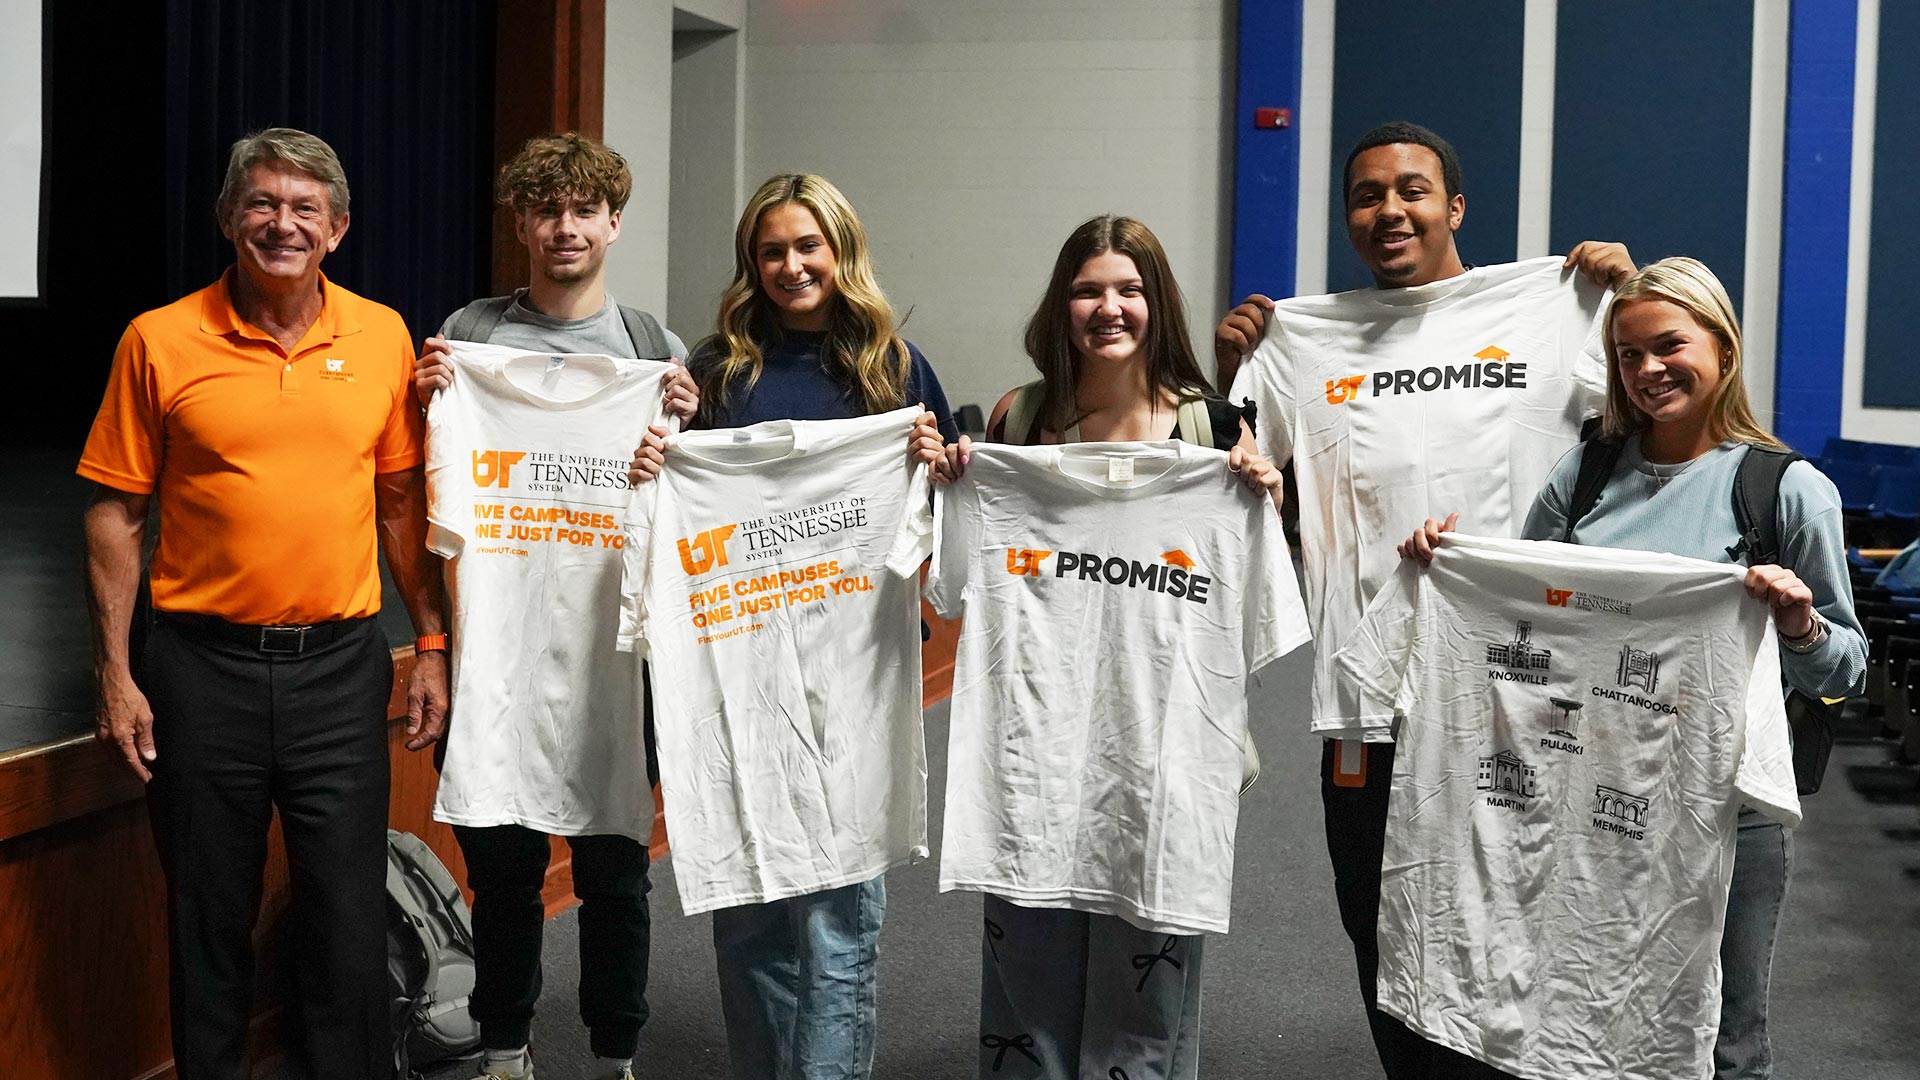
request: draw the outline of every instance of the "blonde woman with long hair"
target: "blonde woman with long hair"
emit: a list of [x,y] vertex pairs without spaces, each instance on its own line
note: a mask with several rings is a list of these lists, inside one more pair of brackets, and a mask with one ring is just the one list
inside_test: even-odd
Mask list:
[[[765,181],[749,200],[737,225],[734,276],[721,298],[716,333],[696,347],[687,365],[701,392],[694,428],[733,428],[778,419],[841,419],[880,413],[918,403],[924,411],[904,450],[918,460],[941,465],[944,443],[958,435],[939,382],[920,351],[899,335],[893,311],[875,279],[863,225],[843,194],[822,176],[786,173]],[[718,909],[713,914],[713,933],[733,1074],[743,1080],[863,1079],[871,1074],[877,1018],[875,986],[879,934],[885,908],[884,877],[776,901]],[[630,467],[635,481],[652,479],[664,463],[664,432],[650,432]]]
[[[1731,493],[1741,462],[1750,452],[1786,450],[1754,417],[1743,382],[1741,336],[1731,302],[1713,272],[1694,259],[1669,257],[1642,268],[1618,287],[1602,328],[1608,364],[1608,392],[1602,439],[1569,452],[1556,467],[1530,510],[1523,537],[1671,553],[1710,561],[1735,562],[1738,536]],[[1840,697],[1860,692],[1865,673],[1866,642],[1853,606],[1837,490],[1810,462],[1794,461],[1783,471],[1775,510],[1782,565],[1751,565],[1745,578],[1749,593],[1773,606],[1783,671],[1789,686],[1809,696]],[[1751,809],[1742,809],[1722,945],[1722,1012],[1714,1059],[1719,1080],[1771,1077],[1774,1069],[1766,1021],[1773,946],[1791,865],[1792,831]],[[1604,449],[1618,454],[1596,503],[1568,526],[1582,456]],[[1427,563],[1458,515],[1430,521],[1399,547],[1402,555]]]

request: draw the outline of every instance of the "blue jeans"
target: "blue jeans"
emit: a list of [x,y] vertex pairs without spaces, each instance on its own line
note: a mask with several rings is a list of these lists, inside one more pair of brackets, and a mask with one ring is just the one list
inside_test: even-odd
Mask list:
[[884,877],[871,881],[772,902],[723,909],[713,912],[713,934],[732,1071],[737,1080],[866,1080],[871,1075],[877,1024],[876,984],[878,940],[885,909]]
[[1791,867],[1792,832],[1776,821],[1748,808],[1739,814],[1736,853],[1721,951],[1723,980],[1721,1021],[1714,1054],[1717,1080],[1766,1080],[1774,1075],[1773,1056],[1766,1025],[1774,945]]

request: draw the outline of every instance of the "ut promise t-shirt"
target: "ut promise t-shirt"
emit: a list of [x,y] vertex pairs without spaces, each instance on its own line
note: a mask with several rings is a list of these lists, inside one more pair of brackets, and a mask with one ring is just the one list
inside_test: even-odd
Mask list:
[[1409,560],[1377,597],[1337,658],[1341,673],[1403,709],[1389,803],[1379,915],[1379,1007],[1426,1037],[1522,1077],[1664,1080],[1710,1077],[1720,1009],[1720,943],[1742,803],[1793,826],[1799,818],[1771,612],[1745,592],[1744,568],[1645,552],[1448,534],[1427,571]]
[[660,421],[663,363],[455,342],[449,351],[456,376],[429,408],[427,430],[429,548],[450,559],[446,573],[451,599],[452,716],[434,809],[436,820],[475,827],[518,824],[559,836],[616,833],[644,841],[651,833],[653,809],[636,709],[636,672],[616,651],[625,518],[630,495],[626,465],[647,427]]
[[662,794],[679,893],[686,913],[781,899],[869,880],[894,865],[927,854],[926,769],[921,713],[921,659],[916,575],[932,544],[926,466],[910,461],[907,439],[920,410],[908,408],[856,419],[766,422],[743,428],[688,432],[670,438],[663,471],[635,501],[628,527],[621,642],[649,655]]
[[1246,716],[1245,677],[1309,639],[1305,615],[1278,515],[1269,499],[1250,492],[1227,470],[1225,452],[1170,442],[974,447],[963,478],[938,493],[936,557],[927,582],[927,597],[945,618],[964,616],[954,679],[941,887],[991,892],[1019,904],[1112,914],[1148,931],[1174,933],[1227,930]]
[[1298,485],[1302,557],[1316,643],[1312,728],[1330,736],[1387,738],[1392,712],[1334,676],[1331,659],[1397,562],[1394,546],[1428,518],[1459,512],[1461,530],[1495,536],[1514,536],[1557,459],[1576,442],[1583,419],[1600,412],[1606,391],[1599,326],[1606,293],[1552,257],[1472,269],[1454,278],[1418,287],[1356,291],[1283,300],[1267,318],[1265,336],[1236,377],[1230,397],[1257,405],[1259,448],[1278,465],[1293,461]]

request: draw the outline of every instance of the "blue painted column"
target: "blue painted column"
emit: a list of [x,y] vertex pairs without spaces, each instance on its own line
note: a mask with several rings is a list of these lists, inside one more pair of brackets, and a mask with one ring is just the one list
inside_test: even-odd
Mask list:
[[1774,431],[1787,443],[1810,457],[1820,454],[1828,438],[1840,435],[1847,291],[1856,19],[1856,0],[1795,0],[1791,10],[1783,218]]
[[[1280,299],[1294,294],[1298,204],[1302,0],[1243,0],[1238,6],[1236,95],[1233,107],[1234,191],[1232,238],[1231,304],[1256,291]],[[1255,109],[1270,107],[1287,108],[1294,120],[1290,127],[1275,129],[1254,128]],[[1315,117],[1312,122],[1326,125],[1331,117]]]

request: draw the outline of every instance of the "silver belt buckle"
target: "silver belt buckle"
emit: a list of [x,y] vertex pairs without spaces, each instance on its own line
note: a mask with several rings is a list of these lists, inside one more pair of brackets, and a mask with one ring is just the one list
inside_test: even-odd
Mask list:
[[298,655],[303,653],[308,626],[267,626],[261,628],[258,651],[264,654],[277,655]]

